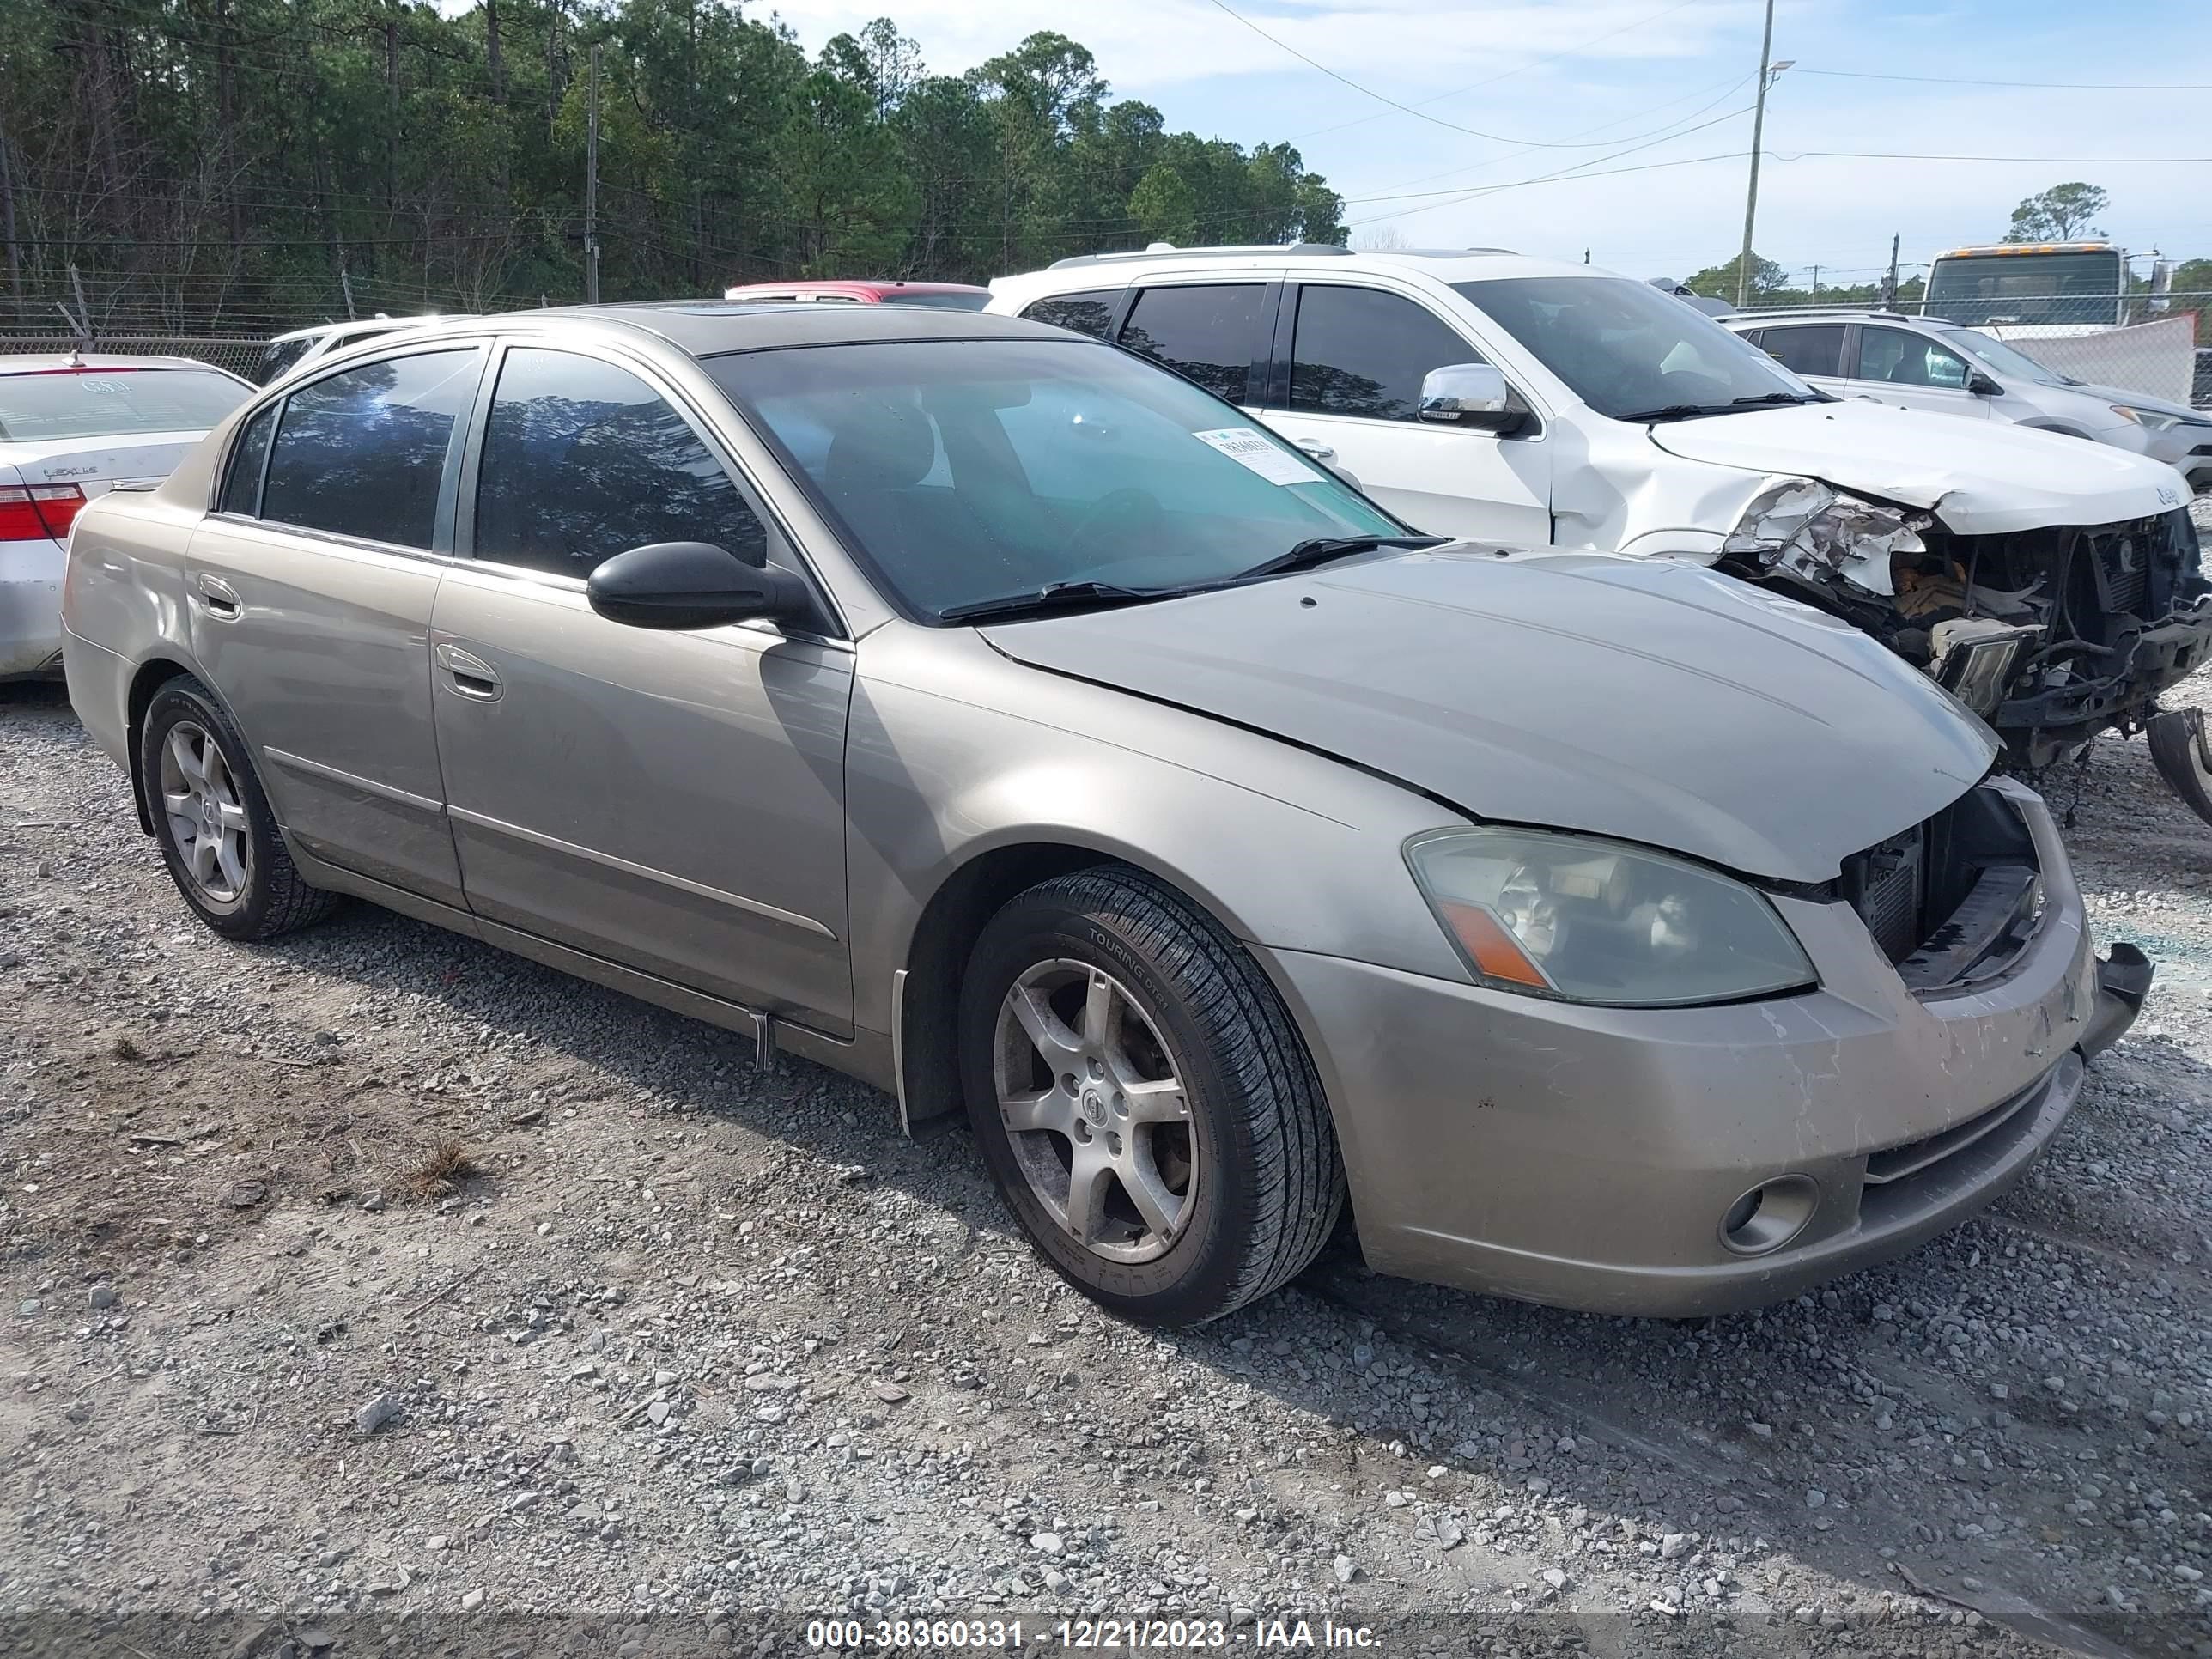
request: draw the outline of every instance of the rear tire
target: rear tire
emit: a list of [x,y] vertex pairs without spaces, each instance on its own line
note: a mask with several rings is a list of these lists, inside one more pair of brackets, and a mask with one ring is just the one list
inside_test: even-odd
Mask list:
[[295,868],[251,763],[245,740],[224,709],[198,680],[181,674],[159,688],[148,708],[139,734],[140,787],[163,859],[180,894],[208,927],[222,937],[246,941],[270,939],[323,920],[337,906],[338,896],[309,886]]
[[1215,1319],[1270,1292],[1303,1270],[1327,1242],[1344,1200],[1344,1173],[1317,1076],[1279,996],[1246,950],[1211,918],[1171,889],[1133,870],[1109,866],[1052,879],[1012,898],[981,931],[962,986],[959,1024],[963,1080],[973,1125],[990,1172],[1024,1231],[1054,1268],[1084,1293],[1127,1318],[1183,1326]]
[[2192,708],[2162,712],[2154,716],[2146,727],[2150,751],[2158,771],[2170,787],[2202,820],[2212,824],[2212,750],[2208,750],[2203,711]]

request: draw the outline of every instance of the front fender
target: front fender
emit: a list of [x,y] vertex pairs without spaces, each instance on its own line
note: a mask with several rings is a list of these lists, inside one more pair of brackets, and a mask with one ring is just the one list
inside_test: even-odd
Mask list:
[[1010,847],[1063,847],[1131,864],[1176,887],[1247,943],[1345,956],[1443,978],[1464,979],[1463,969],[1407,872],[1400,850],[1407,837],[1465,816],[1399,783],[1192,712],[1011,662],[967,631],[912,629],[900,624],[865,640],[847,747],[848,856],[856,1024],[890,1030],[892,975],[908,966],[918,925],[933,895],[975,860]]

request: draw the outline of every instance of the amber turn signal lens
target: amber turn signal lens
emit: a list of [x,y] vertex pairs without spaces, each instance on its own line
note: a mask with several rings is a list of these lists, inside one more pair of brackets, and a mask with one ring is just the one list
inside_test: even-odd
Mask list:
[[1458,939],[1480,971],[1489,977],[1540,990],[1552,990],[1551,982],[1506,929],[1486,908],[1444,898],[1437,903]]

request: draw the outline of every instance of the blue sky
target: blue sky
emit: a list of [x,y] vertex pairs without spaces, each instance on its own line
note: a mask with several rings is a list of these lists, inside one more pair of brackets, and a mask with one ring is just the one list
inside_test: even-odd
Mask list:
[[[1680,275],[1733,256],[1741,236],[1747,165],[1761,6],[1749,0],[1228,0],[1267,33],[1372,91],[1424,110],[1432,121],[1395,111],[1305,64],[1206,0],[1120,0],[1086,12],[1047,0],[783,1],[774,9],[809,47],[889,9],[935,70],[962,70],[1038,28],[1058,28],[1091,48],[1115,92],[1157,105],[1171,125],[1249,143],[1287,138],[1347,198],[1355,238],[1396,234],[1408,246],[1493,245],[1606,264],[1640,276]],[[2128,8],[2031,0],[1918,6],[1883,0],[1781,0],[1773,57],[1796,60],[1770,95],[1756,246],[1764,256],[1843,281],[1867,281],[1899,232],[1908,265],[1958,241],[1996,240],[2021,197],[2067,179],[2103,185],[2113,199],[2103,228],[2130,250],[2212,257],[2212,159],[2148,166],[2108,158],[2212,157],[2212,91],[2094,91],[1971,86],[1967,80],[2212,86],[2212,8],[2200,0],[2144,0]],[[2021,161],[1861,160],[1809,151],[2037,158]],[[1576,168],[1599,177],[1532,184],[1538,175]],[[1417,195],[1503,185],[1484,196]],[[1930,78],[1925,81],[1859,79],[1844,73]]]

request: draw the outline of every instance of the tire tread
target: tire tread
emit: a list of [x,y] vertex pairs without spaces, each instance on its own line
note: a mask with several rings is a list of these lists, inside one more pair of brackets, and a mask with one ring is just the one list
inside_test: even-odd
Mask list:
[[1094,867],[1042,884],[1022,898],[1049,896],[1110,925],[1180,988],[1198,1022],[1214,1035],[1214,1056],[1241,1102],[1251,1148],[1255,1207],[1253,1236],[1216,1306],[1198,1315],[1195,1323],[1221,1317],[1278,1289],[1311,1264],[1334,1231],[1345,1197],[1345,1175],[1324,1093],[1309,1054],[1277,991],[1245,946],[1210,915],[1167,884],[1139,871],[1116,866]]

